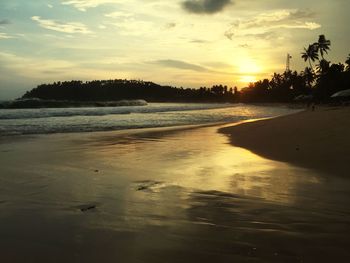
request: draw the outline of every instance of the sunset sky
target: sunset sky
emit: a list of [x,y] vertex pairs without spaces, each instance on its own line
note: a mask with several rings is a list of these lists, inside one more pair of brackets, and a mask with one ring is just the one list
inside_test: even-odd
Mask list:
[[344,62],[350,51],[350,31],[349,0],[293,0],[126,0],[1,0],[0,8],[0,99],[16,98],[39,83],[77,79],[85,80],[122,78],[133,79],[142,79],[164,84],[188,87],[208,86],[221,83],[230,86],[244,87],[248,82],[270,76],[274,72],[283,72],[287,53],[292,54],[291,69],[301,70],[307,65],[300,57],[303,47],[317,40],[319,34],[325,34],[332,42],[331,51],[326,58],[336,62]]

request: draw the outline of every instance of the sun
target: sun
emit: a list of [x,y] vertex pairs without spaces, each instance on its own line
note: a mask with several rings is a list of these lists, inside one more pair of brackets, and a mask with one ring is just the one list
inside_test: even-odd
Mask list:
[[257,81],[257,79],[256,75],[260,73],[261,72],[261,68],[257,62],[257,61],[248,57],[242,57],[242,59],[240,59],[238,66],[241,77],[240,77],[239,81],[246,84],[253,83]]

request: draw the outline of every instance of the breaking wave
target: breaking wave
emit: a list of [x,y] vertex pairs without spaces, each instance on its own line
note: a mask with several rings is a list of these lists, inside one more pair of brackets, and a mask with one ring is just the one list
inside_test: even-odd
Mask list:
[[80,132],[105,131],[160,127],[167,127],[183,125],[192,125],[225,122],[235,122],[243,120],[276,116],[292,112],[294,111],[286,107],[267,107],[238,104],[184,103],[151,103],[145,104],[145,101],[125,101],[116,103],[111,106],[102,107],[98,106],[65,108],[5,109],[0,109],[0,136],[28,134],[42,134],[57,133]]

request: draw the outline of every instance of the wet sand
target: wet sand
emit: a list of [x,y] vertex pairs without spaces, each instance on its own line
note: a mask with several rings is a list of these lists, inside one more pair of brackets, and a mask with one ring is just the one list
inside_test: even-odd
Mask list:
[[24,136],[15,140],[8,139],[0,141],[0,252],[1,262],[218,262],[346,262],[350,257],[349,247],[350,243],[350,181],[343,177],[327,177],[318,171],[263,158],[247,150],[229,145],[229,137],[216,131],[225,126],[218,126],[172,130],[161,129],[103,133]]
[[221,129],[221,132],[229,135],[232,144],[236,146],[246,148],[257,154],[266,158],[290,163],[308,168],[311,168],[327,175],[336,175],[349,177],[350,151],[350,107],[326,107],[322,108],[318,108],[314,111],[310,110],[290,115],[277,118],[247,123],[240,125]]

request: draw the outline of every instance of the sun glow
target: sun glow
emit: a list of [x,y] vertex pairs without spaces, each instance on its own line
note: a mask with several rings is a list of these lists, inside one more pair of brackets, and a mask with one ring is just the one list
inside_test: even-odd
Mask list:
[[240,82],[247,83],[247,84],[249,83],[253,83],[257,81],[256,77],[251,75],[245,75],[240,78]]
[[239,67],[239,69],[240,73],[247,74],[257,73],[261,72],[261,68],[254,60],[250,59],[244,59],[240,62]]
[[241,74],[239,81],[246,84],[256,82],[258,78],[255,76],[261,72],[261,68],[255,60],[250,58],[245,57],[241,57],[243,58],[239,61],[239,65],[238,67]]

